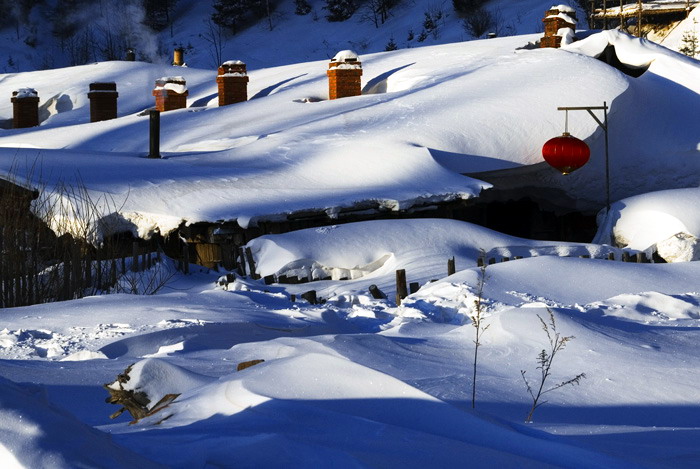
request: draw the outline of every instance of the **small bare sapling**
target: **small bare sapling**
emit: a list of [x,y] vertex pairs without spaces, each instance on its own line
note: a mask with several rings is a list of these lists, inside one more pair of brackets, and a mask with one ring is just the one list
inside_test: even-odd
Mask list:
[[568,385],[580,384],[580,381],[586,377],[585,373],[581,373],[573,378],[563,381],[551,387],[547,387],[546,383],[551,374],[551,370],[554,359],[558,352],[564,349],[569,341],[575,338],[574,336],[562,336],[557,330],[553,312],[548,307],[549,319],[549,323],[545,322],[540,315],[537,316],[548,339],[549,350],[544,349],[537,355],[538,370],[540,370],[539,383],[535,383],[533,387],[526,377],[526,371],[521,369],[521,375],[525,383],[528,392],[532,400],[532,405],[526,419],[526,423],[531,423],[533,415],[536,409],[548,401],[541,400],[543,395],[547,393]]
[[475,330],[474,347],[473,373],[472,386],[472,408],[475,408],[476,390],[477,364],[478,362],[478,348],[482,345],[481,340],[483,333],[488,329],[489,325],[483,323],[484,316],[483,295],[484,287],[486,279],[486,264],[483,263],[479,268],[479,277],[477,285],[476,296],[474,300],[473,313],[468,315]]

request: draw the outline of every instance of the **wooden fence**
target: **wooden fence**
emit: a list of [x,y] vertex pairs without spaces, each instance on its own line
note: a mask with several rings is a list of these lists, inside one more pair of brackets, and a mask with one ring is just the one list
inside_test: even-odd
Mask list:
[[[94,249],[81,242],[72,240],[63,240],[60,245],[53,248],[40,247],[37,238],[30,243],[22,242],[5,227],[0,230],[0,302],[0,307],[5,308],[68,300],[113,291],[129,292],[129,286],[118,286],[118,279],[130,272],[135,273],[147,271],[162,260],[161,250],[148,245],[133,244],[131,256],[114,257],[108,254],[110,249]],[[54,253],[46,253],[50,248]]]

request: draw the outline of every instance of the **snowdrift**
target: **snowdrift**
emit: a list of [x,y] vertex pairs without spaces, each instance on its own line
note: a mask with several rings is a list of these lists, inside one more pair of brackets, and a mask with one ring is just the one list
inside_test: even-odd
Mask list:
[[77,467],[94,467],[115,468],[134,467],[153,468],[162,467],[114,443],[109,436],[79,421],[69,413],[56,407],[48,401],[44,391],[40,386],[18,385],[0,376],[0,457],[3,467],[11,469],[50,467],[58,469],[69,469]]
[[651,192],[622,200],[611,206],[611,213],[603,220],[596,236],[596,242],[607,243],[643,250],[651,247],[664,252],[663,257],[670,262],[677,260],[698,260],[698,255],[693,250],[700,233],[700,218],[697,214],[697,208],[700,203],[700,189],[695,188]]

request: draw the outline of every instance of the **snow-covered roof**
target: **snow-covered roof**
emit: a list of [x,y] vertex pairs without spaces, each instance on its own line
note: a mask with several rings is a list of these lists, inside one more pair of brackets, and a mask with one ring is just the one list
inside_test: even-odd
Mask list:
[[[190,88],[190,108],[161,114],[161,160],[148,160],[148,118],[138,113],[154,105],[151,93],[154,77],[168,77],[172,68],[135,62],[110,62],[64,69],[9,75],[0,84],[0,94],[31,84],[44,97],[71,101],[71,105],[49,107],[50,117],[35,129],[0,130],[0,166],[5,173],[39,166],[48,183],[80,179],[95,197],[112,197],[122,216],[142,235],[154,229],[166,232],[185,222],[229,220],[245,226],[267,219],[283,219],[290,213],[312,210],[334,216],[346,209],[402,210],[428,203],[474,197],[491,185],[461,175],[541,164],[541,144],[562,131],[564,117],[557,107],[609,103],[612,196],[618,198],[661,187],[679,187],[697,182],[696,135],[685,130],[696,123],[700,87],[698,62],[654,44],[609,30],[557,50],[517,49],[540,36],[510,37],[365,55],[363,96],[327,101],[327,62],[322,61],[258,70],[250,73],[249,101],[219,108],[216,103],[216,70],[180,69]],[[543,185],[560,189],[581,201],[603,201],[603,137],[597,123],[585,113],[569,113],[569,130],[590,145],[593,154],[588,165],[566,178],[542,165],[529,175]],[[120,118],[89,124],[88,83],[107,79],[118,83]],[[612,43],[622,62],[651,64],[641,78],[633,79],[594,58]],[[9,101],[0,105],[0,117],[7,119],[12,113]]]

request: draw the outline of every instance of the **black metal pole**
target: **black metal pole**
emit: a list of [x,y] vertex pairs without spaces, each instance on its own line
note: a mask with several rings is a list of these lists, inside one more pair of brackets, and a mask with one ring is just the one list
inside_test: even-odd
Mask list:
[[161,158],[159,149],[160,145],[160,111],[156,110],[149,110],[149,120],[150,124],[149,129],[150,130],[149,153],[148,158]]
[[609,157],[608,130],[607,108],[607,104],[605,101],[603,107],[604,118],[604,122],[605,150],[605,167],[606,189],[606,215],[610,214],[610,180]]
[[[606,214],[610,212],[610,180],[609,157],[608,130],[607,110],[608,110],[607,102],[603,102],[603,106],[589,106],[567,107],[558,107],[557,110],[570,111],[583,110],[587,111],[590,115],[604,131],[605,147],[605,174],[606,196]],[[603,122],[593,113],[593,110],[602,110],[604,115]]]

